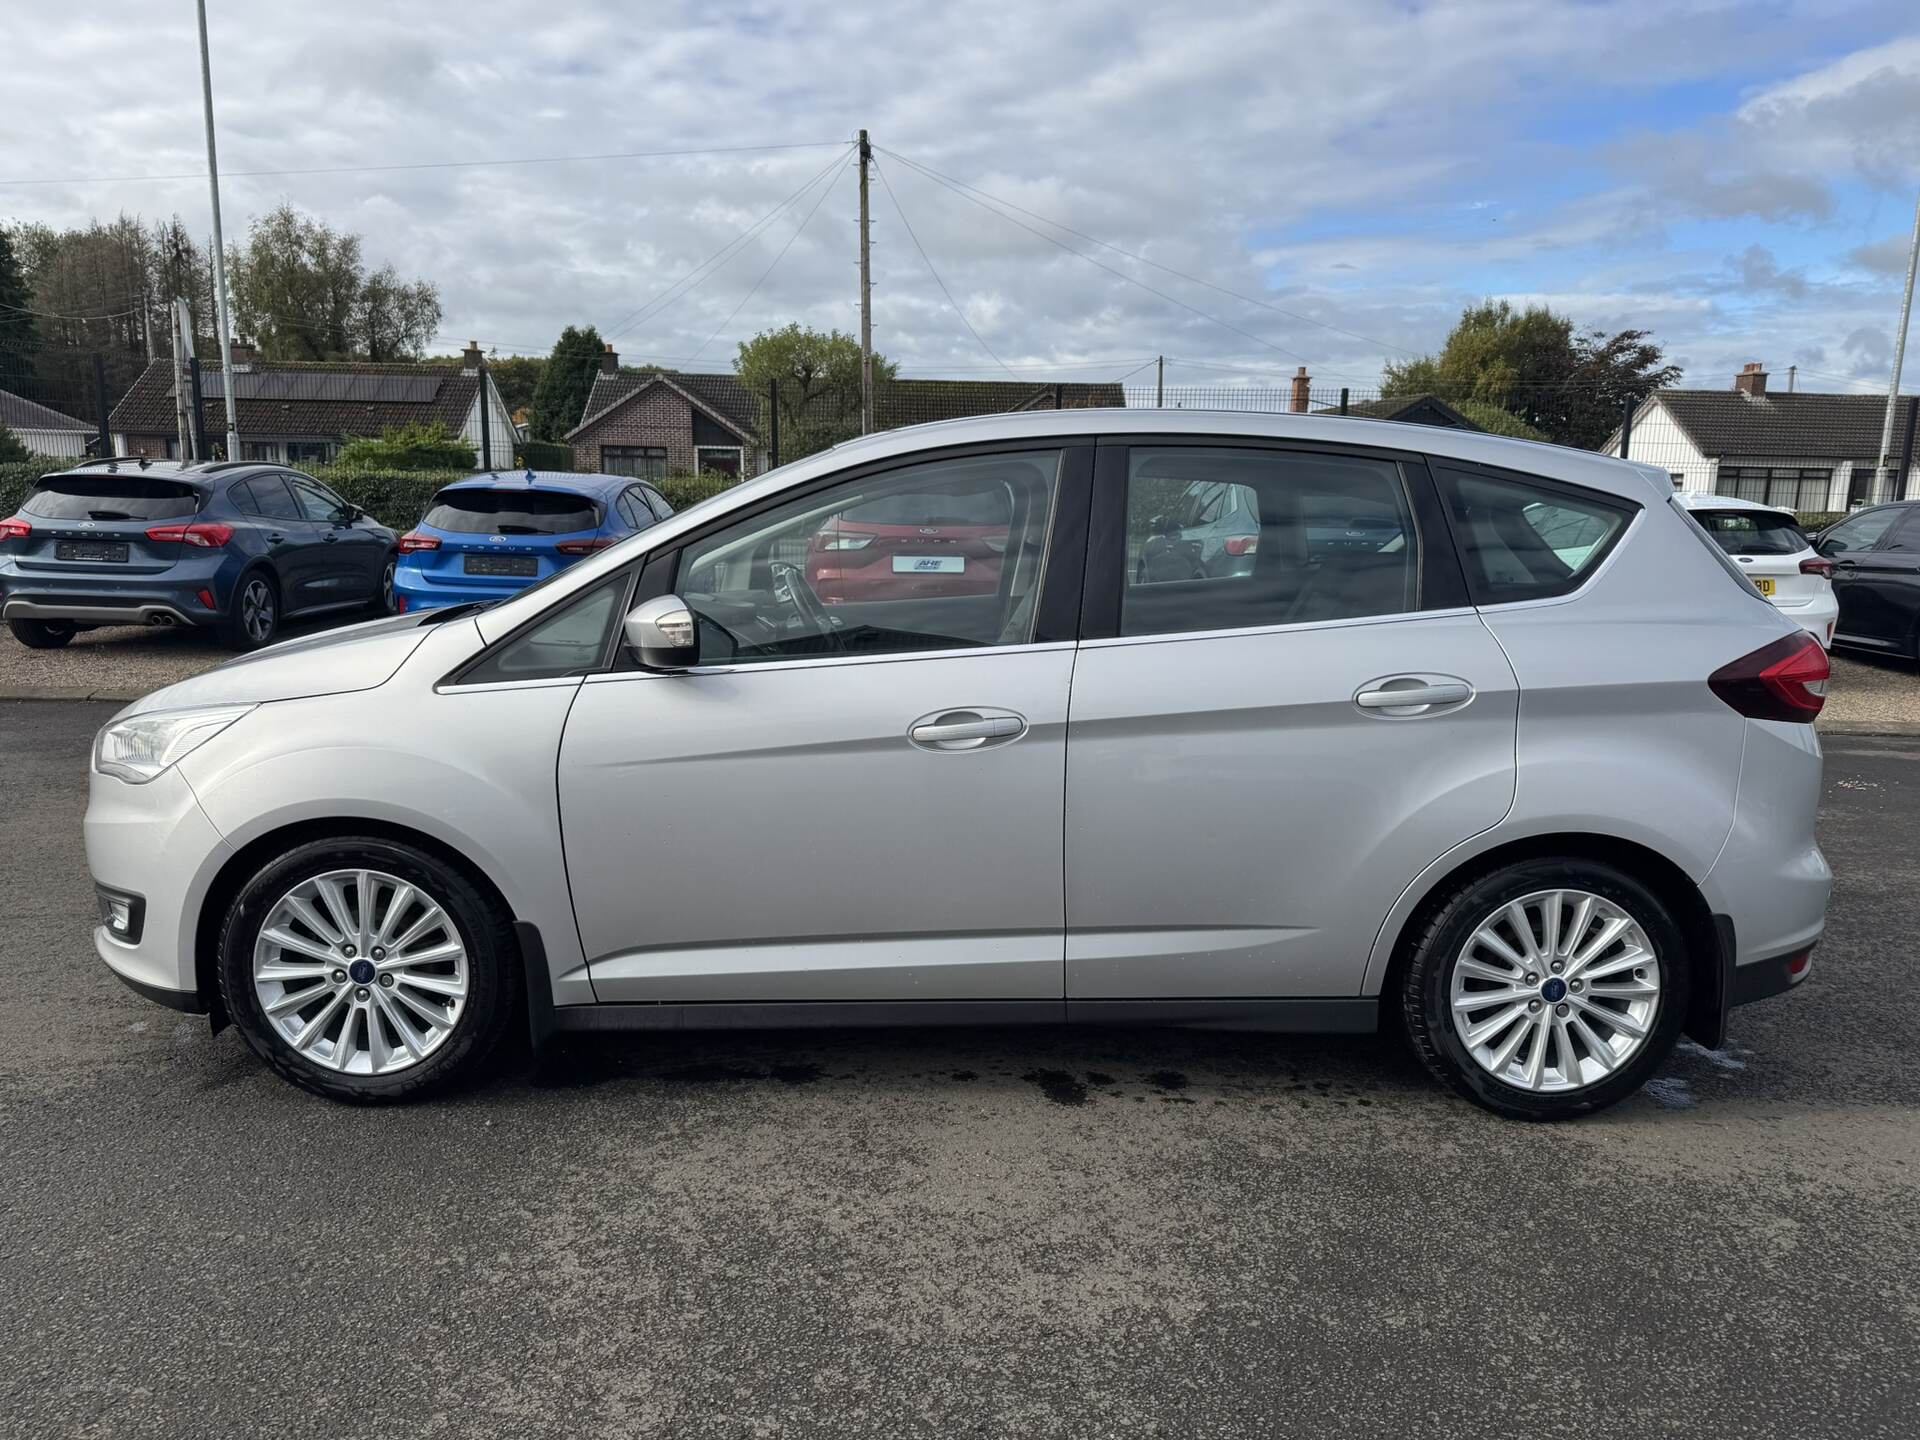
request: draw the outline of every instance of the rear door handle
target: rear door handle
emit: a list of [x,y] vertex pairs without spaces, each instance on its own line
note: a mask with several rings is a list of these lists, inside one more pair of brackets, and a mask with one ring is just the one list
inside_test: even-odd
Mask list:
[[1009,712],[985,713],[975,710],[952,710],[924,717],[910,725],[908,736],[911,742],[923,748],[942,751],[961,751],[981,748],[988,745],[1005,743],[1020,736],[1027,728],[1024,719]]
[[280,532],[269,532],[266,537],[269,544],[276,545],[282,543],[285,539],[284,533]]
[[1414,682],[1388,680],[1355,695],[1355,704],[1363,709],[1398,716],[1411,716],[1425,713],[1435,707],[1460,705],[1471,699],[1474,690],[1467,683],[1456,681],[1422,683],[1415,677],[1406,677]]

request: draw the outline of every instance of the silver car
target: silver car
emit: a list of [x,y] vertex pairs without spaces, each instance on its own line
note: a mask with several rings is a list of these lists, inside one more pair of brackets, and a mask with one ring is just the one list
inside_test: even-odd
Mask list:
[[[1719,1046],[1730,1009],[1805,980],[1831,887],[1813,832],[1822,760],[1813,727],[1829,672],[1821,645],[1762,598],[1677,504],[1664,471],[1585,453],[1448,430],[1301,416],[1119,410],[1017,414],[886,433],[810,457],[695,506],[499,605],[393,618],[275,647],[147,696],[107,724],[95,742],[85,840],[102,910],[96,949],[116,975],[153,1000],[235,1026],[264,1061],[299,1086],[344,1101],[396,1100],[471,1073],[511,1025],[529,1025],[536,1046],[565,1031],[1020,1022],[1404,1033],[1435,1077],[1489,1110],[1535,1119],[1591,1112],[1636,1090],[1684,1034]],[[1254,527],[1243,565],[1167,573],[1141,562],[1160,518],[1223,486]],[[887,576],[859,552],[877,538],[839,517],[885,499]],[[1325,516],[1370,517],[1353,543],[1324,544]]]

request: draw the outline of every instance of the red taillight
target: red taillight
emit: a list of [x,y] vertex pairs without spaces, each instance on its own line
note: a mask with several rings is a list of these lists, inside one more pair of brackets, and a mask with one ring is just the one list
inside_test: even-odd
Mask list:
[[230,525],[216,522],[201,522],[191,524],[150,527],[145,533],[149,541],[183,543],[202,548],[221,548],[230,541],[234,532]]
[[596,552],[607,548],[616,542],[611,539],[597,539],[593,540],[559,542],[555,548],[561,554],[578,556]]
[[1827,653],[1816,638],[1802,631],[1772,643],[1716,670],[1709,678],[1709,686],[1724,702],[1748,718],[1811,723],[1822,709],[1831,672]]
[[0,520],[0,541],[31,538],[32,530],[31,523],[17,516]]
[[1811,557],[1801,561],[1799,565],[1799,573],[1829,578],[1833,575],[1834,568],[1833,561],[1823,557]]
[[437,550],[442,543],[439,538],[422,534],[418,532],[409,532],[399,538],[398,547],[399,553],[406,554]]
[[1258,546],[1258,535],[1241,535],[1228,537],[1224,543],[1225,553],[1230,556],[1240,557],[1256,553]]

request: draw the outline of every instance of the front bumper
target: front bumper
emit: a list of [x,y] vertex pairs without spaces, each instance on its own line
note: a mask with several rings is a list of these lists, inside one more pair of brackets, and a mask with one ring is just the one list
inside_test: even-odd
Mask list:
[[231,852],[176,766],[141,786],[91,772],[89,803],[83,827],[88,866],[96,884],[112,892],[142,897],[144,903],[137,940],[117,939],[103,923],[93,932],[96,953],[117,976],[141,994],[174,1008],[196,1013],[206,1010],[206,997],[200,994],[196,964],[195,924],[211,879]]

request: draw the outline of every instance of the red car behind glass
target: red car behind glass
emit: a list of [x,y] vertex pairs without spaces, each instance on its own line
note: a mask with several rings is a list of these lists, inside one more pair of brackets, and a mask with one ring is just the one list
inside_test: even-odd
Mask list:
[[998,590],[1011,516],[1004,487],[969,494],[928,495],[907,493],[880,496],[855,505],[827,522],[808,542],[806,579],[825,605],[921,598],[990,595]]

